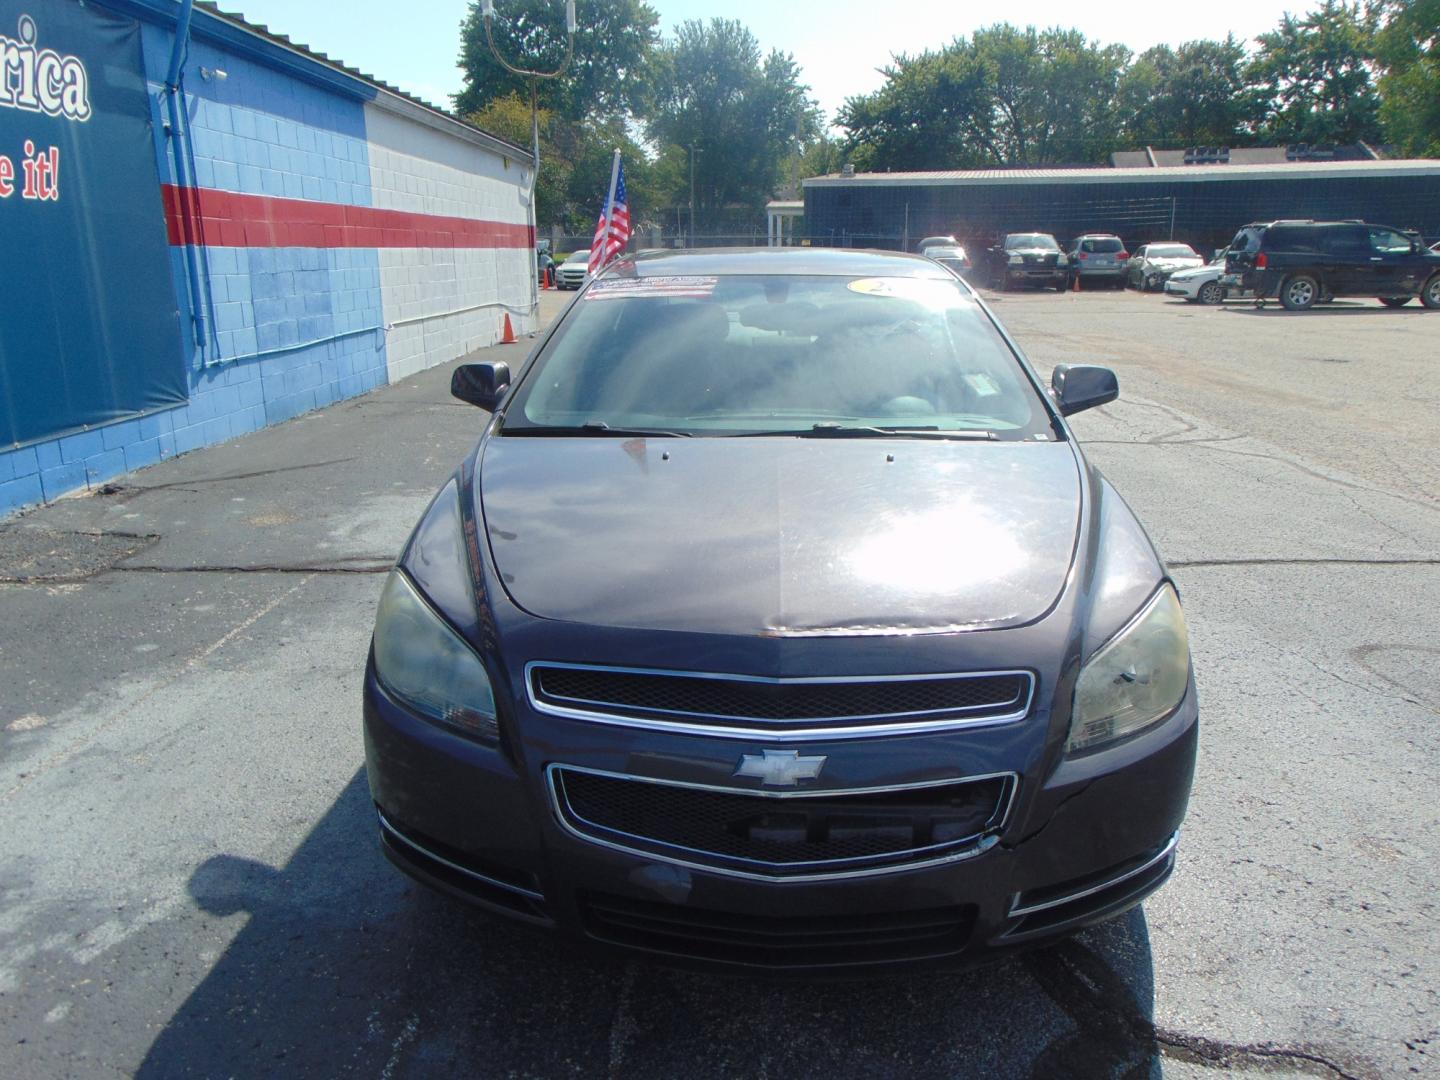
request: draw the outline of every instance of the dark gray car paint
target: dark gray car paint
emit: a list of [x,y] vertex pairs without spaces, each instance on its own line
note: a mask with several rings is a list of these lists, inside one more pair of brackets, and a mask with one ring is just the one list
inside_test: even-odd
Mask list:
[[[641,536],[639,506],[594,506],[599,519],[613,518],[606,565],[586,550],[595,538],[570,522],[595,500],[584,492],[535,495],[520,514],[523,493],[501,474],[512,444],[548,442],[499,436],[496,417],[458,471],[462,524],[476,597],[475,613],[444,612],[481,655],[492,675],[502,737],[497,747],[442,731],[389,700],[370,672],[365,691],[367,761],[372,796],[385,812],[458,851],[496,858],[543,881],[549,916],[566,931],[581,934],[576,890],[599,889],[728,911],[769,914],[780,897],[791,912],[884,912],[945,903],[976,904],[975,950],[1003,945],[1012,892],[1078,878],[1163,842],[1180,825],[1193,771],[1197,714],[1193,684],[1177,712],[1142,735],[1082,756],[1063,754],[1075,679],[1082,662],[1124,625],[1168,575],[1140,524],[1073,442],[1063,418],[1051,415],[1058,442],[1025,445],[749,440],[795,462],[811,452],[836,463],[827,491],[841,490],[862,459],[945,453],[957,461],[1024,462],[1022,495],[1052,497],[1074,539],[1057,579],[1036,573],[1028,597],[1055,586],[1052,605],[1028,622],[963,630],[790,635],[648,628],[537,617],[511,600],[510,588],[523,599],[538,575],[558,569],[512,559],[525,545],[493,516],[491,482],[506,495],[495,504],[538,537],[546,528],[570,534],[565,554],[601,574],[626,573],[622,518],[628,509]],[[969,862],[855,881],[766,887],[610,851],[566,835],[548,811],[543,770],[553,761],[674,781],[731,784],[737,756],[775,745],[765,737],[662,733],[576,721],[535,711],[525,693],[525,666],[535,660],[685,669],[778,677],[1030,669],[1037,679],[1032,709],[1022,720],[904,737],[807,739],[799,746],[828,760],[815,789],[867,787],[1016,771],[1020,790],[997,848]],[[692,475],[717,478],[743,496],[743,485],[718,471],[725,440],[651,439],[646,446],[598,437],[591,471],[622,497],[662,490],[655,473],[696,453]],[[698,273],[702,261],[725,273],[753,259],[755,272],[947,273],[919,258],[825,251],[786,257],[734,252],[636,261],[631,272]],[[749,620],[764,606],[734,604],[724,588],[706,595],[672,578],[657,585],[634,575],[632,584],[646,594],[682,587],[695,607],[716,604]],[[769,550],[770,596],[786,596],[782,552]],[[776,550],[789,517],[772,506],[762,517]],[[539,580],[537,593],[555,607],[584,606]],[[528,453],[513,463],[539,485],[538,459]],[[647,594],[647,623],[676,606]],[[563,448],[547,451],[555,468],[581,460]],[[712,499],[707,518],[719,529],[731,526]],[[699,529],[683,537],[692,552],[708,547]],[[939,621],[921,606],[909,614],[915,626]],[[1013,342],[1009,343],[1039,393],[1045,393]],[[749,581],[711,577],[748,594]],[[799,522],[800,535],[813,536],[813,523]],[[1013,457],[970,457],[999,449]],[[843,518],[843,506],[816,512]],[[689,504],[705,506],[698,487]],[[564,484],[552,473],[543,485]]]
[[488,441],[479,475],[491,551],[507,591],[520,607],[542,617],[597,625],[749,635],[836,633],[934,632],[1013,626],[1034,620],[1052,606],[1066,579],[1074,551],[1080,500],[1078,466],[1071,446],[1056,442],[962,442],[770,438],[620,439],[497,437]]

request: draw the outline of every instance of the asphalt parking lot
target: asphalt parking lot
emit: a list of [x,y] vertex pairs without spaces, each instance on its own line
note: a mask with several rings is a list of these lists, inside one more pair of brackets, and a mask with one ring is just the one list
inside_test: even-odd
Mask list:
[[1176,877],[1139,911],[1060,946],[959,976],[792,986],[592,960],[428,894],[394,872],[377,852],[358,725],[360,672],[383,574],[425,503],[476,435],[481,414],[448,398],[445,369],[122,479],[101,495],[63,501],[0,527],[0,1076],[789,1076],[1200,1077],[1218,1072],[1288,1077],[1440,1076],[1440,809],[1440,642],[1440,314],[1347,301],[1301,315],[1235,304],[1209,309],[1149,294],[999,294],[993,306],[1044,375],[1056,361],[1111,363],[1120,375],[1121,401],[1075,418],[1080,439],[1149,527],[1183,588],[1201,697],[1203,747]]

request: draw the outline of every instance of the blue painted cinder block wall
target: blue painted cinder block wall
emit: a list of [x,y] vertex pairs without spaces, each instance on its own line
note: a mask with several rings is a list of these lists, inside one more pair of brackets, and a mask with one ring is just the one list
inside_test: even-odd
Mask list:
[[[183,332],[182,350],[190,395],[186,405],[0,453],[0,515],[103,483],[168,457],[236,437],[382,385],[387,377],[378,254],[373,248],[204,247],[213,319],[205,342],[195,342],[183,248],[171,247],[169,269]],[[220,190],[363,206],[370,204],[370,176],[363,97],[338,94],[205,41],[192,39],[184,69],[196,186]],[[161,183],[176,184],[173,153],[168,141],[163,81],[173,45],[173,29],[148,23],[142,28],[145,75],[151,97],[156,162]],[[226,71],[226,79],[203,79],[200,68]]]

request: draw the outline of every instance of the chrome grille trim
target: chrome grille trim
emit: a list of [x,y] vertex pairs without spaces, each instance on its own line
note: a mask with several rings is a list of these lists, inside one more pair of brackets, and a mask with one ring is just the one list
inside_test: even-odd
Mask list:
[[386,818],[385,814],[377,809],[378,821],[387,838],[402,844],[424,857],[475,880],[495,888],[541,903],[545,901],[544,895],[536,891],[519,886],[476,871],[444,857],[416,842],[403,834]]
[[[1035,695],[1035,675],[1028,670],[1018,669],[890,675],[773,677],[695,671],[533,660],[524,665],[525,692],[529,705],[539,713],[611,725],[676,733],[785,741],[846,737],[873,737],[999,725],[1020,720],[1028,715]],[[582,707],[601,703],[576,700],[573,706],[542,699],[536,691],[536,668],[550,668],[783,685],[871,683],[978,679],[988,677],[1018,677],[1024,681],[1024,692],[1014,708],[1002,713],[963,715],[995,706],[977,706],[917,712],[815,718],[794,722],[795,726],[766,726],[755,724],[754,718],[718,715],[714,718],[731,723],[698,723],[682,718],[712,714],[675,713],[675,720],[607,712]]]
[[1061,906],[1096,894],[1142,874],[1171,857],[1177,848],[1180,835],[1177,830],[1157,853],[1140,865],[1099,883],[1054,899],[1021,907],[1012,906],[1019,901],[1021,894],[1017,893],[1012,899],[1011,917],[1019,917]]
[[[784,792],[669,780],[552,762],[545,767],[546,785],[555,819],[566,833],[582,841],[654,861],[659,861],[729,877],[774,883],[830,881],[913,871],[962,861],[981,855],[996,845],[1013,809],[1021,782],[1018,772],[1003,772],[954,777],[903,784]],[[653,845],[649,847],[631,846],[585,832],[569,819],[572,812],[564,798],[556,778],[558,772],[567,770],[615,779],[738,795],[755,796],[783,800],[903,791],[998,779],[1007,781],[1003,803],[984,831],[971,845],[928,858],[847,869],[771,873],[751,872],[718,863],[657,852],[654,847],[670,847],[693,855],[783,869],[809,865],[829,867],[860,861],[876,862],[876,857],[827,861],[823,863],[774,863],[715,854],[638,836],[634,839]],[[621,835],[620,831],[586,821],[577,814],[575,819],[598,829]],[[904,858],[905,851],[881,858]]]

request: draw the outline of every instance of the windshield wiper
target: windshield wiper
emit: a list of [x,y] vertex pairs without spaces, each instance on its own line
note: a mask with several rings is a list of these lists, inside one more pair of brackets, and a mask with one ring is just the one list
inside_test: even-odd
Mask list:
[[683,438],[692,437],[692,433],[662,429],[619,427],[613,427],[603,420],[592,420],[577,426],[550,426],[527,428],[506,429],[503,434],[531,436],[585,436]]
[[806,429],[790,429],[748,432],[742,433],[735,437],[761,437],[766,436],[816,438],[915,438],[945,440],[996,440],[999,436],[995,432],[983,429],[943,429],[933,426],[892,426],[846,425],[835,422],[819,422]]

